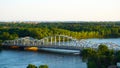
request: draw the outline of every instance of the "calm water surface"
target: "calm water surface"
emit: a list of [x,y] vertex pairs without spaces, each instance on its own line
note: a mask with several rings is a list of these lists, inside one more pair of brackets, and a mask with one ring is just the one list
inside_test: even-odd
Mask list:
[[52,53],[38,52],[23,51],[13,50],[4,50],[0,51],[0,68],[26,68],[26,66],[30,63],[34,64],[38,66],[42,64],[46,64],[50,67],[48,68],[87,68],[86,65],[86,63],[82,62],[81,57],[77,55],[73,55],[59,54]]

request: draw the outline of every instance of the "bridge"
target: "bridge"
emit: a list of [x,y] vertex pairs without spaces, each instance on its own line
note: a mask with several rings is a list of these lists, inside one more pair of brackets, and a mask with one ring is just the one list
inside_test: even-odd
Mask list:
[[50,36],[40,39],[40,40],[32,38],[33,37],[26,37],[20,38],[13,40],[7,40],[2,43],[3,46],[11,46],[26,47],[31,47],[46,48],[50,48],[61,49],[76,50],[80,50],[84,48],[96,48],[94,49],[99,48],[97,47],[101,44],[104,44],[108,46],[109,49],[119,50],[118,49],[120,50],[120,46],[116,44],[111,42],[101,43],[97,43],[89,41],[83,40],[84,39],[80,40],[76,39],[72,37],[64,35],[53,35],[55,36]]

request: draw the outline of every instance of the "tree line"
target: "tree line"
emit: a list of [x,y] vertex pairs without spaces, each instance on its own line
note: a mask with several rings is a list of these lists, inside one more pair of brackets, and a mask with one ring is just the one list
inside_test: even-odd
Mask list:
[[59,35],[60,34],[71,36],[78,39],[93,38],[119,38],[120,36],[120,23],[118,22],[84,22],[80,23],[72,22],[66,22],[68,23],[63,22],[55,23],[57,22],[53,23],[46,22],[38,23],[23,23],[25,22],[18,23],[20,22],[16,23],[11,22],[9,23],[10,22],[4,23],[4,22],[2,23],[1,21],[0,26],[0,41],[9,40],[14,39],[20,37],[30,36],[37,39],[40,39],[47,36]]

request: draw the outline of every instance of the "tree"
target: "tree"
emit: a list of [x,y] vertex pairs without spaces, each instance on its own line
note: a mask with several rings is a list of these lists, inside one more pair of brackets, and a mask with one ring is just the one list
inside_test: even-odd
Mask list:
[[81,52],[81,54],[84,60],[85,59],[90,57],[94,57],[96,55],[96,51],[94,49],[90,48],[85,48],[87,49],[83,49]]
[[29,68],[37,68],[35,65],[31,64],[30,64],[26,67]]
[[97,68],[97,66],[95,62],[93,61],[88,61],[87,65],[88,67],[89,68]]
[[120,50],[116,52],[116,58],[117,62],[120,62]]
[[98,49],[98,53],[102,55],[103,55],[107,54],[105,53],[108,52],[108,50],[109,50],[107,46],[103,44],[102,44],[100,45],[99,45]]
[[8,40],[10,36],[11,35],[7,32],[3,32],[2,34],[2,38],[0,39],[4,40]]
[[[95,50],[91,48],[83,49],[81,52],[81,54],[84,59],[87,59],[88,63],[87,61],[88,68],[106,68],[110,65],[114,65],[116,61],[115,60],[114,51],[109,49],[108,48],[106,45],[101,44],[100,46],[99,44],[98,50]],[[118,62],[119,60],[117,59],[120,59],[119,56],[120,58],[120,52],[119,50],[116,54],[116,58]]]

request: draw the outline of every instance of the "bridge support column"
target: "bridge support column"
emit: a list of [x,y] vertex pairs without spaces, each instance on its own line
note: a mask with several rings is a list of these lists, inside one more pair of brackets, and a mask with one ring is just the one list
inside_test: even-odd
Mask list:
[[37,45],[36,44],[34,39],[33,43],[35,44],[33,46]]
[[65,39],[63,36],[63,46],[65,42],[64,43]]
[[34,39],[33,43],[34,41],[34,46],[36,46],[36,41]]
[[56,35],[55,37],[55,46],[56,44]]
[[51,46],[52,44],[52,36],[51,38]]
[[74,39],[73,42],[73,46],[76,46],[75,41]]
[[74,46],[74,41],[73,39],[71,45]]
[[38,46],[37,41],[35,41],[35,45]]
[[76,46],[79,46],[77,45],[78,41],[75,41]]
[[25,45],[25,41],[23,41],[23,47]]
[[13,41],[13,45],[15,45],[15,41]]
[[47,37],[46,40],[47,46],[49,41]]
[[19,42],[20,44],[18,45],[22,45],[21,40],[20,39]]
[[41,45],[41,41],[38,41],[38,46]]
[[60,44],[60,35],[59,37],[59,46]]
[[[16,45],[18,45],[18,40],[16,40]],[[10,42],[9,41],[9,43],[10,43]]]
[[44,45],[44,39],[41,41],[43,42],[42,45]]
[[67,45],[69,46],[70,45],[69,38],[67,40]]

